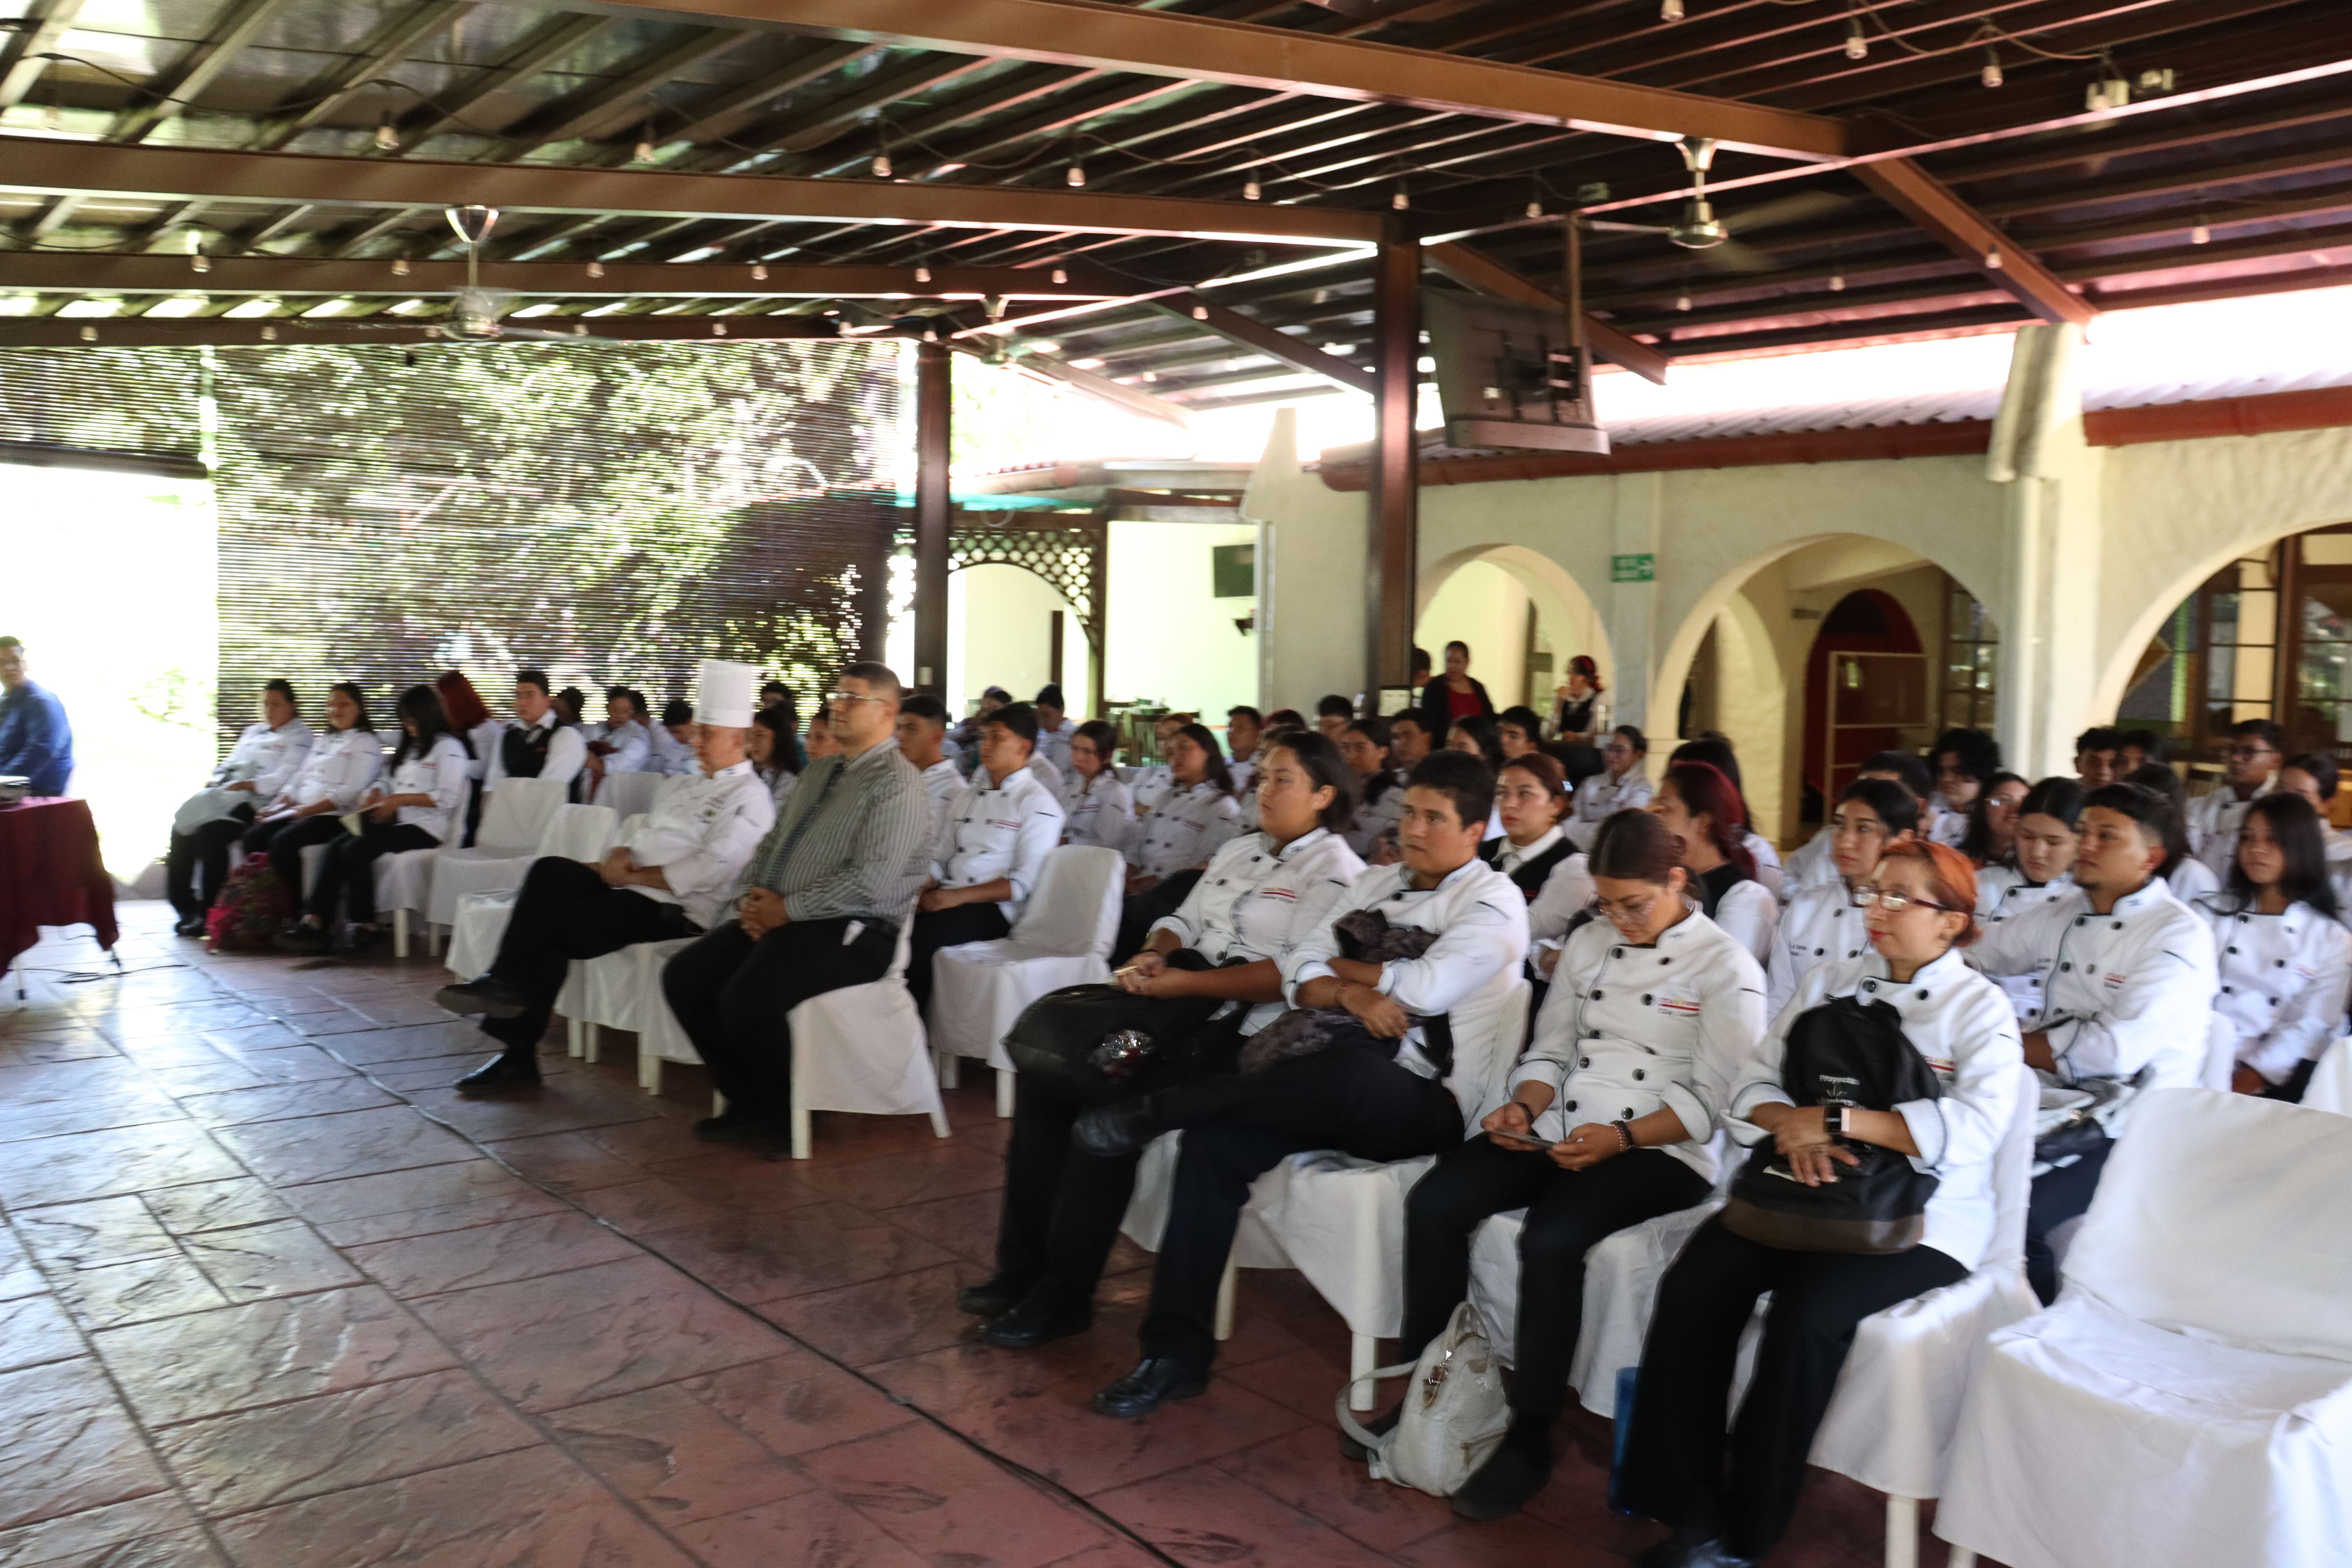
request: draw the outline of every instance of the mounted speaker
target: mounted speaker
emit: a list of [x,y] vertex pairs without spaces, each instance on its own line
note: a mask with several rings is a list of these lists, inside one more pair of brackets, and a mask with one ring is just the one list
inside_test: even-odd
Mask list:
[[1564,310],[1439,289],[1424,289],[1422,298],[1423,323],[1428,336],[1448,446],[1463,448],[1517,449],[1609,454],[1609,437],[1592,412],[1590,357]]

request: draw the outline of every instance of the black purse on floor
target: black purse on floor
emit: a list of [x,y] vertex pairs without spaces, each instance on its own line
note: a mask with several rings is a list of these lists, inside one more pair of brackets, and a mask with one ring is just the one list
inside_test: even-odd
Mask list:
[[[1859,1166],[1837,1165],[1835,1183],[1809,1187],[1799,1182],[1769,1140],[1755,1148],[1732,1186],[1721,1217],[1725,1228],[1751,1241],[1788,1250],[1864,1254],[1897,1253],[1917,1245],[1925,1232],[1925,1210],[1939,1178],[1916,1170],[1907,1157],[1881,1146],[1841,1141],[1841,1146],[1860,1157]],[[1802,1014],[1791,1026],[1784,1055],[1782,1086],[1795,1103],[1885,1110],[1904,1102],[1942,1098],[1942,1082],[1901,1031],[1899,1013],[1886,1002],[1843,996]]]

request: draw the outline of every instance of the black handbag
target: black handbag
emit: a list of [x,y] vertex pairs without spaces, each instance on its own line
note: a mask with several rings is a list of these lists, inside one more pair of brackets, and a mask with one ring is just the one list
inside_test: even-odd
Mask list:
[[[1810,1187],[1796,1180],[1786,1160],[1769,1141],[1755,1148],[1732,1186],[1721,1218],[1725,1228],[1749,1240],[1786,1250],[1866,1254],[1899,1253],[1917,1245],[1925,1233],[1925,1209],[1939,1178],[1916,1170],[1907,1156],[1876,1145],[1839,1141],[1861,1163],[1836,1166],[1836,1182]],[[1942,1098],[1942,1082],[1901,1031],[1899,1013],[1885,1002],[1843,995],[1802,1014],[1790,1027],[1781,1083],[1794,1103],[1885,1110],[1905,1102]]]
[[[1050,1092],[1089,1104],[1108,1104],[1168,1082],[1201,1072],[1229,1069],[1231,1062],[1206,1059],[1221,1033],[1205,1027],[1225,1002],[1213,997],[1157,998],[1132,994],[1110,984],[1087,984],[1059,988],[1034,1001],[1017,1018],[1003,1043],[1017,1071]],[[1199,972],[1217,967],[1193,950],[1182,949],[1166,956],[1169,967]]]

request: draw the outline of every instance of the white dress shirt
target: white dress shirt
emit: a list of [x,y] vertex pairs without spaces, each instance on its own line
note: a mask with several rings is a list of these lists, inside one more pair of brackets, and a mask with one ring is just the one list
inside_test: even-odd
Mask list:
[[1070,745],[1076,730],[1076,721],[1066,717],[1056,727],[1047,728],[1041,723],[1035,742],[1035,754],[1045,758],[1051,763],[1058,773],[1066,774],[1070,770]]
[[2192,906],[2207,920],[2215,946],[2219,985],[2212,1010],[2231,1024],[2238,1036],[2237,1062],[2252,1068],[2270,1084],[2284,1083],[2305,1059],[2317,1057],[2343,1029],[2348,991],[2352,993],[2352,931],[2298,900],[2279,916],[2238,908],[2235,895],[2214,892]]
[[367,787],[382,774],[385,754],[381,738],[373,731],[351,729],[328,733],[315,741],[300,769],[269,802],[270,810],[290,810],[327,802],[339,813],[352,810]]
[[[1176,911],[1155,921],[1150,931],[1172,931],[1182,944],[1218,964],[1282,959],[1297,942],[1339,914],[1338,906],[1365,868],[1341,838],[1318,826],[1277,850],[1261,832],[1229,839]],[[1252,1036],[1286,1010],[1280,1000],[1250,1005],[1241,1033]],[[1220,1010],[1221,1016],[1244,1005],[1236,1003]]]
[[250,782],[254,786],[249,798],[256,805],[273,800],[300,770],[316,740],[313,730],[299,717],[273,729],[264,721],[248,725],[212,774],[207,785],[217,788],[233,783]]
[[934,808],[934,838],[945,831],[949,818],[967,786],[968,781],[955,761],[943,755],[942,760],[920,771],[921,784]]
[[[551,709],[538,725],[521,729],[527,742],[552,727],[554,731],[548,743],[543,765],[536,777],[567,784],[580,773],[587,758],[586,745],[577,726],[557,726],[555,712]],[[492,790],[507,777],[502,734],[492,749],[491,758],[485,778],[485,790]]]
[[2225,782],[2189,804],[2186,823],[2191,854],[2224,880],[2252,800],[2272,792],[2275,778],[2264,781],[2245,801],[2238,798],[2234,788]]
[[[1333,973],[1328,962],[1341,952],[1331,923],[1355,910],[1379,910],[1391,926],[1412,926],[1440,933],[1422,957],[1383,963],[1377,987],[1408,1014],[1423,1018],[1448,1014],[1501,973],[1523,963],[1528,944],[1526,902],[1516,884],[1475,857],[1426,891],[1411,887],[1412,869],[1402,864],[1368,869],[1329,910],[1329,918],[1304,935],[1281,962],[1285,999],[1296,1007],[1300,985]],[[1395,1060],[1423,1078],[1440,1078],[1439,1067],[1427,1052],[1422,1026],[1416,1023],[1399,1045]]]
[[984,766],[977,769],[954,806],[934,849],[932,875],[943,889],[967,888],[1005,878],[1012,883],[1012,897],[996,905],[1008,921],[1014,921],[1032,892],[1045,857],[1059,844],[1065,819],[1061,806],[1029,768],[1019,769],[999,786]]
[[1993,1159],[2015,1112],[2023,1048],[2013,1014],[1997,986],[1969,968],[1956,949],[1919,969],[1906,984],[1895,984],[1881,953],[1822,963],[1805,975],[1790,1005],[1779,1013],[1735,1085],[1730,1107],[1734,1137],[1751,1146],[1769,1136],[1743,1119],[1766,1103],[1792,1103],[1782,1084],[1787,1036],[1798,1016],[1839,995],[1890,1005],[1900,1016],[1903,1035],[1936,1074],[1943,1088],[1941,1098],[1910,1101],[1889,1108],[1902,1116],[1919,1153],[1910,1158],[1915,1169],[1939,1178],[1926,1209],[1924,1244],[1974,1269],[1993,1241],[1997,1207],[1992,1181]]
[[638,867],[662,869],[667,889],[638,885],[626,889],[657,901],[683,905],[689,919],[707,931],[723,918],[751,854],[774,822],[772,795],[749,761],[733,763],[714,774],[681,779],[659,792],[652,807],[623,840]]
[[1654,797],[1654,784],[1637,767],[1616,778],[1604,773],[1589,778],[1575,786],[1570,812],[1562,827],[1580,850],[1590,851],[1603,819],[1620,810],[1644,809]]
[[1238,803],[1205,780],[1179,795],[1171,795],[1141,823],[1141,829],[1126,847],[1129,861],[1141,873],[1161,878],[1204,866],[1215,851],[1240,831]]
[[478,783],[487,778],[488,770],[497,758],[507,726],[505,721],[490,716],[467,732],[466,739],[471,753],[468,764],[468,777]]
[[423,794],[432,798],[430,806],[404,805],[396,809],[398,824],[419,826],[443,843],[450,838],[463,811],[468,785],[467,757],[462,742],[452,732],[437,736],[429,750],[420,754],[413,751],[382,785],[383,795]]
[[1108,767],[1089,780],[1072,771],[1066,776],[1060,796],[1066,824],[1066,841],[1072,845],[1101,847],[1123,851],[1135,826],[1131,792]]
[[2154,1067],[2153,1087],[2194,1087],[2201,1075],[2218,979],[2211,932],[2202,918],[2176,900],[2161,881],[2153,881],[2117,902],[2109,915],[2095,914],[2082,889],[1987,929],[1968,955],[1972,965],[1990,975],[2040,974],[2046,1001],[2042,1021],[2062,1080],[2070,1083],[2095,1077],[2128,1079]]
[[600,726],[601,733],[585,735],[585,739],[603,742],[614,749],[603,759],[606,774],[651,771],[651,738],[645,726],[633,720],[617,726]]
[[1664,1108],[1677,1113],[1688,1140],[1659,1148],[1712,1181],[1717,1173],[1716,1153],[1709,1144],[1727,1114],[1732,1085],[1754,1052],[1765,1028],[1764,976],[1746,948],[1694,908],[1650,945],[1633,945],[1604,920],[1590,922],[1569,938],[1537,1022],[1534,1042],[1512,1074],[1511,1089],[1530,1081],[1549,1085],[1555,1100],[1535,1122],[1535,1135],[1558,1142],[1577,1124],[1633,1120]]
[[[1527,900],[1531,942],[1556,942],[1565,934],[1570,921],[1591,901],[1595,893],[1586,854],[1571,853],[1552,866],[1538,889],[1520,889]],[[1524,864],[1542,858],[1567,839],[1563,828],[1556,826],[1524,847],[1504,840],[1492,863],[1496,870],[1508,878]]]
[[1782,911],[1768,974],[1768,1009],[1776,1016],[1797,992],[1800,981],[1812,969],[1822,964],[1854,960],[1871,950],[1862,910],[1852,904],[1850,890],[1842,878],[1836,883],[1801,889]]

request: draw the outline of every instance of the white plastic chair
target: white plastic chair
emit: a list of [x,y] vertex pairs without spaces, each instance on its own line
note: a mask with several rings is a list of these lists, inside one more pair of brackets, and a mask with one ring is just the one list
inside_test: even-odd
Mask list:
[[668,1005],[661,984],[662,972],[671,957],[698,939],[690,937],[639,944],[626,951],[635,955],[637,967],[635,987],[639,997],[637,1041],[638,1082],[644,1093],[658,1095],[661,1090],[663,1065],[667,1060],[697,1065],[701,1061]]
[[467,980],[487,971],[494,960],[528,867],[541,858],[555,856],[592,864],[600,861],[617,837],[617,826],[611,809],[604,806],[568,804],[559,806],[541,835],[535,854],[528,860],[497,863],[518,868],[511,887],[467,893],[454,908],[446,967]]
[[2339,1038],[2330,1045],[2321,1058],[2300,1104],[2305,1108],[2352,1116],[2352,1037]]
[[934,956],[929,1034],[941,1085],[955,1087],[961,1058],[984,1058],[997,1073],[997,1115],[1012,1115],[1016,1075],[1002,1042],[1023,1011],[1036,999],[1064,986],[1105,982],[1123,907],[1125,864],[1118,850],[1097,847],[1066,846],[1054,849],[1045,859],[1032,894],[1008,937],[944,948]]
[[564,805],[566,785],[537,777],[505,780],[489,797],[472,847],[446,847],[432,862],[425,913],[429,924],[438,929],[455,926],[459,901],[467,894],[519,889],[532,859],[544,851],[541,844]]
[[668,775],[642,772],[607,773],[598,785],[593,797],[594,803],[610,807],[622,816],[650,812],[656,795]]
[[793,1041],[791,1139],[793,1158],[804,1161],[812,1156],[812,1111],[822,1110],[886,1115],[928,1114],[938,1138],[950,1134],[922,1021],[904,981],[912,927],[911,910],[901,923],[890,967],[878,981],[827,991],[793,1007],[788,1017]]
[[2234,1568],[2342,1568],[2352,1561],[2345,1500],[2352,1495],[2352,1128],[2338,1118],[2252,1097],[2189,1089],[2142,1095],[2106,1166],[2054,1305],[1993,1334],[1966,1399],[1936,1530],[1963,1563],[1979,1551],[2016,1568],[2072,1568],[2107,1563],[2158,1568],[2228,1563]]

